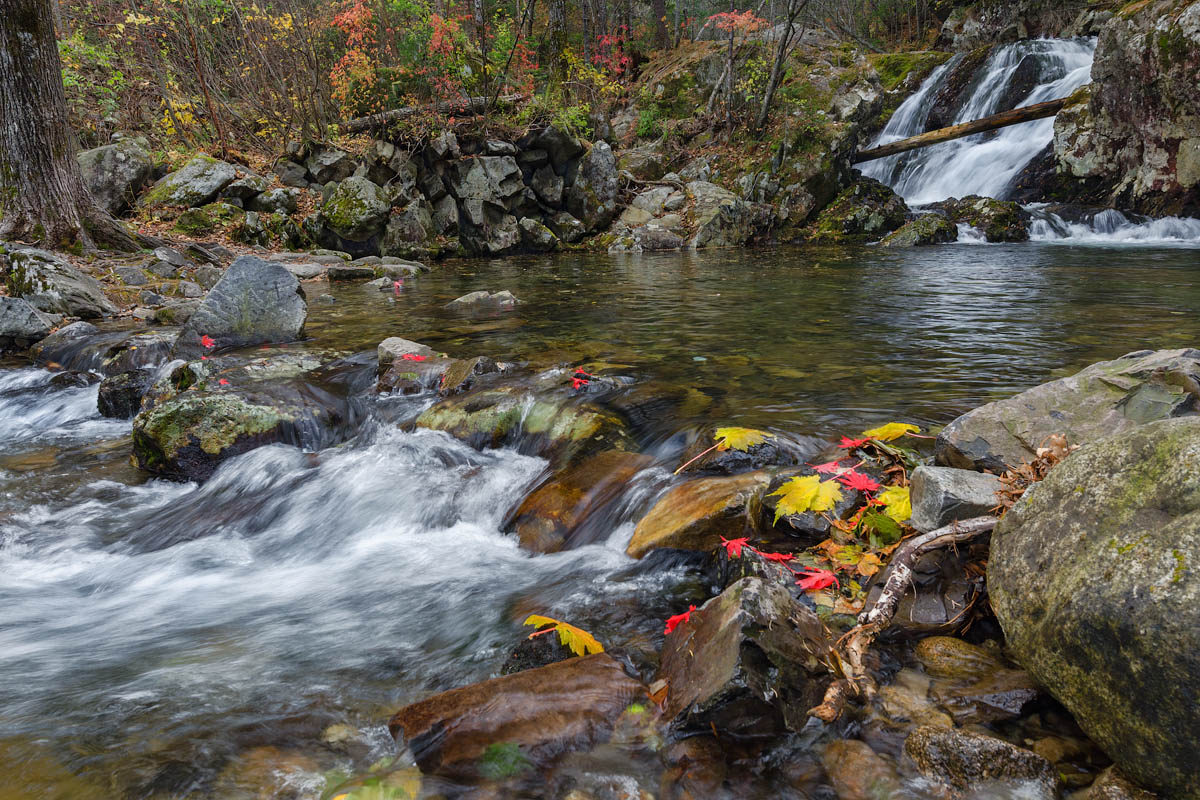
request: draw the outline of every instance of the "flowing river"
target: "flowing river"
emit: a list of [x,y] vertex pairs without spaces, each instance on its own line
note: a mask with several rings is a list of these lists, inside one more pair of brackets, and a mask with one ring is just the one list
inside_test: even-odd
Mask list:
[[[505,515],[547,464],[512,450],[475,451],[440,433],[402,431],[392,422],[412,400],[367,399],[370,415],[350,442],[312,454],[276,444],[237,457],[204,486],[149,479],[129,464],[129,423],[98,417],[95,388],[52,385],[50,372],[11,360],[0,367],[0,798],[226,796],[221,772],[232,756],[255,749],[292,753],[294,796],[311,797],[331,763],[357,769],[395,750],[383,724],[398,704],[496,674],[530,613],[547,613],[585,627],[608,645],[653,652],[661,641],[662,619],[705,592],[694,564],[624,556],[633,523],[669,477],[669,469],[650,467],[614,503],[595,542],[553,555],[526,554],[502,528]],[[634,257],[575,255],[444,264],[408,283],[397,297],[352,284],[308,284],[310,340],[292,348],[354,354],[396,334],[463,356],[602,365],[642,382],[693,389],[688,415],[656,422],[649,449],[662,458],[679,455],[683,433],[706,424],[738,423],[827,440],[892,418],[934,427],[977,405],[1127,351],[1200,344],[1200,252],[1194,247],[1074,246],[1069,242],[986,246],[958,244],[893,251],[868,247],[755,250]],[[445,310],[447,300],[478,288],[509,289],[526,302],[513,310],[476,318]],[[326,740],[332,724],[359,730],[356,749],[332,751]]]

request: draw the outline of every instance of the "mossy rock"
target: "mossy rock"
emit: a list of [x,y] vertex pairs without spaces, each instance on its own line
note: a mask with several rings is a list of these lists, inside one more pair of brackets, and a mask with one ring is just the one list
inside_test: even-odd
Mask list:
[[992,198],[973,195],[961,199],[951,198],[936,205],[954,222],[968,225],[982,232],[989,243],[1021,242],[1029,240],[1028,223],[1032,216],[1016,202],[997,200]]
[[1167,798],[1200,799],[1200,785],[1196,781],[1194,736],[1180,732],[1200,730],[1200,488],[1200,416],[1154,422],[1086,445],[1068,458],[1023,497],[994,530],[988,567],[988,587],[993,607],[1016,659],[1070,711],[1083,730],[1135,781]]
[[175,224],[175,229],[182,233],[195,236],[206,235],[245,215],[243,211],[235,206],[225,203],[212,203],[203,207],[187,210],[177,218]]
[[926,214],[908,222],[884,238],[879,245],[886,247],[912,247],[954,242],[958,237],[958,230],[956,225],[945,217],[937,214]]
[[200,153],[181,168],[165,176],[153,185],[140,199],[139,206],[152,208],[170,206],[195,207],[204,205],[214,200],[222,189],[236,178],[236,170],[232,165]]
[[878,181],[868,178],[861,178],[837,196],[834,201],[819,214],[809,232],[809,239],[824,242],[855,241],[878,239],[904,225],[909,211],[905,202],[888,187]]

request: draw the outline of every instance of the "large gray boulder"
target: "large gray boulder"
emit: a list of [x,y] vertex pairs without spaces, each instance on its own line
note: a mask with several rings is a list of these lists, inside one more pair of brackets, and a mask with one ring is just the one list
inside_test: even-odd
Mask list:
[[508,206],[511,198],[519,197],[524,188],[521,171],[513,157],[509,156],[483,156],[455,162],[447,172],[450,192],[459,200],[476,199]]
[[302,335],[307,312],[304,294],[296,277],[279,263],[266,261],[252,256],[242,256],[233,262],[218,282],[208,293],[180,333],[175,348],[175,355],[197,355],[206,349],[200,340],[207,335],[213,342],[213,347],[225,348],[245,346],[271,342],[291,342]]
[[93,319],[115,314],[117,309],[107,298],[100,283],[95,279],[81,272],[59,255],[35,248],[25,248],[9,252],[6,257],[8,264],[4,274],[5,287],[9,295],[22,297],[41,312]]
[[49,334],[53,320],[35,308],[27,301],[21,298],[0,297],[0,353],[10,349],[25,349]]
[[1050,434],[1064,433],[1070,445],[1082,444],[1150,422],[1197,412],[1200,399],[1200,349],[1137,351],[1114,360],[1091,365],[1075,375],[1031,388],[1013,397],[981,406],[951,422],[938,437],[935,448],[936,463],[968,469],[986,469],[997,472],[1033,459],[1037,449]]
[[594,232],[605,228],[615,217],[618,211],[618,191],[616,159],[608,143],[600,141],[594,144],[581,161],[574,181],[567,192],[567,210],[584,224],[587,230]]
[[426,251],[435,233],[432,208],[427,200],[423,198],[413,201],[389,218],[379,251],[385,256],[402,257]]
[[351,176],[354,172],[357,166],[353,158],[346,152],[335,148],[322,148],[312,153],[305,161],[305,166],[313,181],[322,185],[332,182],[342,181]]
[[911,475],[911,498],[912,512],[910,524],[919,531],[928,532],[957,520],[963,520],[986,514],[999,503],[995,494],[1003,487],[996,476],[963,469],[932,466],[918,466]]
[[728,190],[706,181],[691,181],[685,188],[693,203],[693,216],[696,226],[696,232],[688,244],[693,249],[738,246],[742,245],[771,223],[772,217],[769,206],[751,202],[738,197]]
[[232,165],[206,155],[202,154],[195,157],[177,171],[170,173],[159,180],[141,197],[140,204],[146,207],[161,207],[170,206],[197,207],[205,205],[216,199],[222,190],[236,179],[236,170]]
[[987,580],[992,604],[1013,654],[1071,713],[1083,729],[1131,779],[1170,798],[1200,798],[1193,731],[1200,730],[1200,501],[1200,416],[1148,423],[1080,448],[1025,494],[998,525],[992,537]]
[[137,195],[149,180],[153,171],[153,161],[147,149],[137,139],[123,138],[118,141],[78,153],[77,158],[85,184],[100,206],[112,214],[119,214],[134,204]]
[[545,151],[558,174],[562,175],[568,163],[584,152],[584,147],[577,138],[555,127],[551,126],[538,133],[532,143],[534,148]]

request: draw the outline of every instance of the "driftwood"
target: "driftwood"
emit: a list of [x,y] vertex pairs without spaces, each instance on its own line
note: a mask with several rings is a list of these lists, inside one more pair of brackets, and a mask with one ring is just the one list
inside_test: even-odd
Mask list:
[[889,627],[901,599],[912,584],[914,575],[913,568],[919,558],[929,551],[975,538],[993,530],[999,518],[994,516],[982,516],[957,522],[908,539],[895,550],[883,575],[882,590],[871,607],[860,613],[857,626],[846,633],[838,642],[835,671],[839,676],[829,687],[821,704],[809,710],[808,714],[828,723],[838,718],[849,696],[872,698],[876,688],[863,663],[864,655],[877,637]]
[[455,115],[467,115],[472,116],[485,113],[493,103],[513,103],[529,98],[527,94],[502,95],[494,99],[486,97],[471,97],[381,112],[345,122],[340,127],[342,132],[355,133],[378,128],[392,122],[426,114]]
[[853,163],[860,163],[893,155],[914,149],[944,142],[970,135],[1056,115],[1065,105],[1070,98],[1062,98],[1004,112],[976,120],[947,127],[924,133],[857,153]]

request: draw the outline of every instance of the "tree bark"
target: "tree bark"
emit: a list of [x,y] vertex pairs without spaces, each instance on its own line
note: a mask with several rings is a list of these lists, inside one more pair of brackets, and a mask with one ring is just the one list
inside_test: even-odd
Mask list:
[[77,146],[69,127],[50,0],[0,0],[0,217],[0,238],[34,241],[50,247],[92,250],[101,245],[130,250],[139,247],[133,236],[95,202],[83,182],[76,158]]
[[[794,33],[795,26],[801,14],[808,5],[810,0],[788,0],[786,19],[786,27],[777,41],[777,47],[770,77],[759,111],[754,128],[755,132],[759,134],[765,129],[769,116],[770,108],[775,94],[781,81],[789,49]],[[803,29],[799,35],[803,38]]]
[[651,5],[652,11],[654,18],[654,47],[658,50],[665,50],[668,45],[668,31],[666,19],[667,14],[666,5],[666,0],[652,0]]

